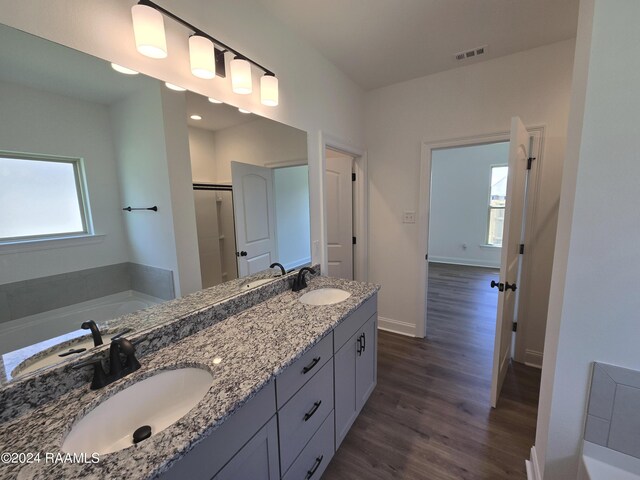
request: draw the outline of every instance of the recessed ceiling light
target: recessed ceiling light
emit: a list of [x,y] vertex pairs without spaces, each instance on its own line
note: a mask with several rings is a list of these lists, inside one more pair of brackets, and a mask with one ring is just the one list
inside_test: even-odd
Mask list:
[[241,113],[245,114],[249,114],[252,113],[248,110],[242,108],[238,108],[238,111]]
[[170,82],[165,82],[166,87],[172,90],[181,92],[186,91],[186,89],[177,85],[169,83]]
[[195,114],[193,115],[192,115],[189,117],[193,120],[202,120],[202,116]]
[[123,74],[130,75],[137,75],[140,73],[136,71],[117,64],[115,63],[111,63],[111,67],[116,71]]
[[215,104],[222,104],[223,102],[214,98],[210,97],[209,96],[208,101]]

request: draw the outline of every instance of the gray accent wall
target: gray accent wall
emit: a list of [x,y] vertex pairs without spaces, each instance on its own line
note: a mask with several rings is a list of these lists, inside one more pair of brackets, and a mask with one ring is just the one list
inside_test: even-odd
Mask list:
[[640,371],[632,370],[607,364],[595,362],[594,364],[584,438],[588,441],[617,451],[640,459]]
[[175,299],[175,292],[172,271],[128,262],[116,264],[0,285],[0,323],[90,300],[128,290],[133,290],[165,300]]

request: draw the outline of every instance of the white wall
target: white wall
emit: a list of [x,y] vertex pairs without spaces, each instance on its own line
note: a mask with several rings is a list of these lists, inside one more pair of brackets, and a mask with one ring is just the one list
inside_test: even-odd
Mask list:
[[129,242],[129,257],[131,262],[172,270],[176,287],[176,296],[180,295],[177,259],[167,161],[167,153],[164,138],[163,111],[161,95],[161,83],[150,79],[145,87],[111,106],[111,116],[117,157],[122,206],[143,207],[158,206],[158,212],[145,211],[133,212],[122,212]]
[[[382,284],[379,303],[380,325],[414,335],[421,293],[407,285],[417,285],[425,252],[418,252],[418,225],[402,224],[402,212],[406,210],[418,211],[421,142],[435,141],[508,131],[511,117],[518,114],[528,126],[545,124],[545,150],[541,162],[541,189],[535,208],[535,242],[528,251],[533,259],[529,316],[523,324],[527,350],[542,352],[552,260],[562,162],[564,153],[574,47],[571,40],[428,76],[383,88],[367,93],[365,115],[370,181],[370,247],[369,280]],[[387,255],[391,249],[398,254]]]
[[231,184],[231,161],[269,167],[272,163],[298,160],[306,162],[307,154],[307,137],[305,133],[280,123],[258,118],[256,120],[214,132],[216,172],[217,183]]
[[247,96],[234,95],[231,91],[229,78],[207,81],[195,78],[190,73],[186,31],[171,21],[166,21],[169,57],[161,61],[146,58],[135,52],[129,1],[101,2],[98,9],[95,3],[82,0],[61,0],[54,3],[46,0],[32,0],[18,4],[11,0],[0,0],[0,22],[137,70],[157,78],[179,84],[201,94],[218,98],[228,103],[246,108],[278,121],[300,128],[308,133],[308,154],[310,174],[312,240],[321,242],[322,248],[313,251],[314,261],[326,262],[326,228],[322,214],[322,176],[320,132],[326,132],[358,147],[365,142],[362,121],[364,94],[355,84],[307,43],[270,16],[259,3],[252,0],[222,0],[215,2],[204,0],[165,0],[162,5],[177,14],[273,70],[280,80],[280,106],[276,108],[263,107],[259,102],[258,75],[254,73],[254,94]]
[[191,161],[192,179],[194,183],[217,183],[217,176],[215,158],[215,151],[214,132],[192,126],[188,126],[189,146]]
[[278,260],[287,270],[301,265],[311,261],[310,252],[310,229],[309,206],[308,165],[302,165],[293,167],[274,169],[274,192],[276,212],[278,252]]
[[484,145],[436,150],[432,154],[431,195],[429,221],[429,261],[498,268],[500,265],[501,248],[487,246],[488,205],[491,179],[491,166],[506,165],[508,161],[509,143],[495,143]]
[[537,457],[545,480],[575,478],[582,438],[591,365],[593,361],[605,362],[636,370],[640,369],[640,357],[638,353],[640,297],[635,292],[640,264],[640,255],[636,247],[640,242],[640,211],[638,207],[640,168],[640,154],[636,142],[640,113],[640,31],[636,25],[640,14],[640,3],[635,0],[583,0],[581,4],[574,84],[567,150],[567,162],[564,174],[549,321],[549,335],[546,343],[536,443]]
[[0,284],[58,274],[128,261],[128,251],[121,214],[116,162],[107,107],[97,104],[54,94],[11,83],[0,82],[0,97],[2,101],[2,114],[0,118],[0,146],[2,150],[84,158],[89,199],[96,234],[106,234],[102,242],[78,246],[30,251],[22,253],[3,253],[0,257]]

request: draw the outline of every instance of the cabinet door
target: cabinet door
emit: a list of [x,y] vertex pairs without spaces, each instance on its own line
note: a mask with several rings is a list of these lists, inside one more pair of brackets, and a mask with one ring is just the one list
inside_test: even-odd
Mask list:
[[214,480],[244,480],[248,479],[257,480],[276,480],[280,478],[279,463],[278,440],[276,416],[274,416],[229,462],[214,478]]
[[377,381],[377,316],[373,316],[367,322],[358,334],[361,339],[361,352],[356,358],[356,400],[358,413],[360,411],[368,399],[376,385]]
[[350,338],[334,356],[334,381],[335,403],[334,407],[335,411],[335,448],[337,450],[358,415],[358,407],[356,393],[356,364],[358,344],[357,339],[361,332],[358,332]]

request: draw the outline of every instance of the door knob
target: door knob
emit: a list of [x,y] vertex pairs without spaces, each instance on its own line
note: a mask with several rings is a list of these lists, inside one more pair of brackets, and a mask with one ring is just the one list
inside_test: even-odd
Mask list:
[[491,282],[491,288],[495,288],[497,287],[500,292],[503,292],[504,290],[505,285],[502,283],[498,283],[493,280]]
[[246,251],[242,251],[240,252],[236,252],[236,256],[239,257],[243,257],[247,256],[247,252]]
[[517,286],[514,282],[514,284],[510,284],[507,282],[506,282],[504,287],[506,291],[507,290],[510,289],[515,292],[517,288]]

